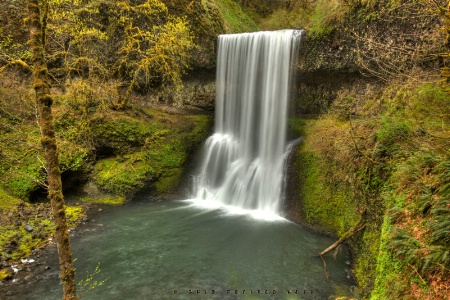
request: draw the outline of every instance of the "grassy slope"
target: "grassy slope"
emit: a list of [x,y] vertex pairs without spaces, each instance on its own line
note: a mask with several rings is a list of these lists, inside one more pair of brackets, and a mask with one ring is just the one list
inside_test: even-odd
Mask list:
[[233,33],[250,32],[257,31],[258,27],[255,22],[241,6],[238,2],[229,0],[215,0],[217,6],[220,12],[221,16],[224,21],[225,28],[228,33]]
[[[302,186],[300,198],[305,222],[320,225],[325,232],[340,236],[358,220],[361,208],[367,209],[368,227],[349,241],[356,254],[356,262],[354,270],[364,298],[379,299],[395,299],[407,295],[416,299],[442,299],[448,293],[449,265],[449,253],[448,224],[450,217],[448,179],[450,160],[450,139],[449,97],[438,84],[423,83],[419,85],[406,84],[386,86],[380,98],[365,97],[366,105],[352,120],[339,118],[337,112],[330,111],[328,115],[312,120],[290,120],[291,127],[306,137],[297,154],[298,176]],[[375,102],[382,102],[381,109]]]

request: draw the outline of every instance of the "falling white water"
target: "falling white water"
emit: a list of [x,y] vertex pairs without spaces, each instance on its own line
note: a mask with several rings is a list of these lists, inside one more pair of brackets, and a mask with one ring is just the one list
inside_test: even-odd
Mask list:
[[286,131],[287,113],[290,85],[297,46],[301,35],[301,31],[285,30],[281,31],[223,35],[219,36],[217,66],[215,132],[206,142],[203,164],[200,173],[194,183],[194,196],[198,205],[220,207],[224,206],[233,211],[251,211],[259,217],[280,216],[282,202],[283,171],[286,148]]

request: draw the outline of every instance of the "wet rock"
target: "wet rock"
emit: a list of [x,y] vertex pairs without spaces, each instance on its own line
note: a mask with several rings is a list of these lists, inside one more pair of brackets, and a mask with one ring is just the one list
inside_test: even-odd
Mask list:
[[25,282],[26,281],[29,281],[33,279],[33,276],[32,275],[28,275],[24,277]]
[[26,224],[24,228],[26,231],[31,232],[33,231],[34,227],[32,225],[28,224]]

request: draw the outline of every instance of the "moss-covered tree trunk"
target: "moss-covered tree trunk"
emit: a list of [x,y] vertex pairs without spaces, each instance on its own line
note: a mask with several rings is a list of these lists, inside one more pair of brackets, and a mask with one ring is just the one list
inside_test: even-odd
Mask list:
[[43,149],[48,177],[48,191],[54,216],[54,220],[56,227],[55,237],[57,242],[60,268],[60,275],[63,286],[63,299],[77,299],[74,269],[65,212],[60,169],[58,158],[58,152],[56,143],[52,112],[51,108],[52,104],[52,99],[50,95],[50,83],[48,77],[48,71],[44,55],[46,8],[43,14],[42,23],[40,8],[38,0],[28,0],[28,23],[30,34],[29,44],[31,48],[34,80],[34,87],[36,95],[36,100],[39,116],[38,120],[41,130],[41,142]]

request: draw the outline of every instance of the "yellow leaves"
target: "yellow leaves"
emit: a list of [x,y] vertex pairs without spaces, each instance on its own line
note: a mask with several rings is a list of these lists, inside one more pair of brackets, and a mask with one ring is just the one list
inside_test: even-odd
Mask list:
[[161,0],[143,0],[139,1],[123,0],[49,0],[48,40],[47,49],[50,58],[59,64],[50,71],[61,76],[85,76],[106,79],[114,78],[121,82],[127,82],[127,99],[134,88],[147,89],[153,84],[181,86],[181,76],[189,64],[191,50],[195,47],[192,34],[187,19],[170,16],[166,4]]
[[194,46],[193,37],[188,24],[184,18],[178,18],[172,17],[163,25],[157,25],[153,26],[151,31],[146,31],[136,26],[129,26],[126,30],[127,35],[123,43],[120,53],[125,56],[122,60],[124,62],[129,60],[129,56],[137,57],[140,59],[126,65],[133,66],[135,77],[143,71],[145,75],[145,80],[147,84],[151,81],[152,77],[159,77],[163,84],[173,84],[176,86],[181,86],[181,76],[185,68],[188,68],[189,52]]
[[140,5],[135,6],[135,9],[137,9],[146,14],[150,17],[156,15],[163,14],[167,14],[168,10],[165,4],[159,0],[147,0],[146,2]]
[[78,33],[79,37],[77,37],[81,40],[86,39],[107,40],[108,40],[108,36],[103,32],[95,28],[91,28],[83,26],[82,26]]
[[167,15],[168,10],[165,4],[159,0],[148,0],[141,4],[134,6],[130,4],[130,1],[120,1],[116,3],[116,6],[119,10],[121,14],[125,16],[124,18],[128,19],[132,16],[129,15],[132,13],[145,15],[146,17],[151,18],[161,15]]

